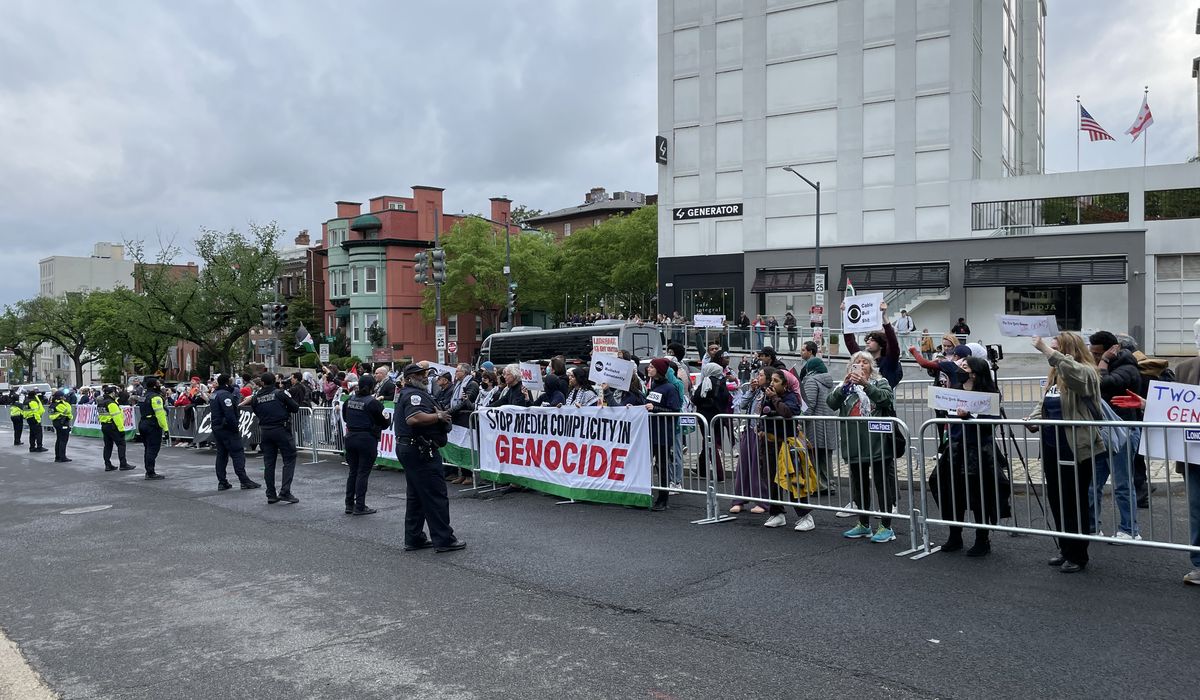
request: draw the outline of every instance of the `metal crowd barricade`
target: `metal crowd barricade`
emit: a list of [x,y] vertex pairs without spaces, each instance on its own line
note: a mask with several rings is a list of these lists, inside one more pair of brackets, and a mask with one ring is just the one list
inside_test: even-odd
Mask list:
[[194,447],[200,434],[200,425],[206,416],[209,407],[205,405],[199,406],[166,406],[168,425],[168,437],[173,444],[179,441],[191,442]]
[[319,454],[344,454],[344,439],[339,410],[332,406],[321,406],[319,407],[302,407],[299,413],[298,430],[305,431],[305,447],[310,450],[313,464],[320,461]]
[[[1196,432],[1196,425],[1123,421],[1083,421],[994,419],[940,419],[927,421],[922,427],[920,476],[923,500],[935,500],[939,517],[932,517],[933,504],[922,503],[923,524],[1054,537],[1065,552],[1078,550],[1072,542],[1100,542],[1199,552],[1200,543],[1192,544],[1189,526],[1189,489],[1200,489],[1200,446],[1188,446],[1187,431]],[[1137,508],[1136,485],[1139,459],[1145,463],[1147,493],[1163,486],[1161,496],[1151,496],[1149,509]],[[1090,436],[1103,447],[1079,460],[1061,446],[1079,444]],[[1126,440],[1119,445],[1100,436],[1118,429],[1125,431]],[[926,554],[941,550],[926,539]],[[1047,431],[1053,431],[1054,444],[1043,441]],[[946,432],[948,438],[940,442],[931,434]],[[1004,479],[1010,496],[1006,505]],[[930,443],[943,445],[930,451]],[[998,458],[988,459],[988,450]]]
[[[817,512],[847,512],[868,519],[909,521],[909,548],[895,555],[904,557],[921,551],[921,496],[914,477],[913,448],[908,429],[899,418],[884,417],[799,416],[789,419],[723,413],[713,418],[712,427],[717,498],[731,501],[731,512],[750,512],[755,506],[763,509],[762,515],[786,514],[788,507],[799,517]],[[848,459],[840,446],[849,438],[870,449],[875,440],[880,441],[880,456],[864,460]],[[777,482],[779,475],[788,483],[789,470],[794,470],[801,492],[798,496]],[[902,451],[894,453],[896,436],[902,437],[906,443]],[[907,487],[902,491],[898,483],[902,477]],[[874,499],[876,508],[866,507]]]
[[662,496],[683,495],[703,496],[705,500],[705,517],[695,520],[693,524],[708,524],[733,519],[720,516],[716,501],[717,470],[714,466],[710,425],[702,414],[691,412],[650,413],[649,420],[652,479],[651,493],[656,500]]

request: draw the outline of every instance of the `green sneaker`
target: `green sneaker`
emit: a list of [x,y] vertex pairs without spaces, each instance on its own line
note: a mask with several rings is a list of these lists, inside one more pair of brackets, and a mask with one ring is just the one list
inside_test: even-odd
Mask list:
[[856,524],[853,528],[844,532],[842,537],[853,539],[871,537],[872,531],[868,526],[861,524]]
[[871,537],[871,541],[875,543],[884,543],[892,541],[896,539],[894,531],[890,528],[886,528],[880,525]]

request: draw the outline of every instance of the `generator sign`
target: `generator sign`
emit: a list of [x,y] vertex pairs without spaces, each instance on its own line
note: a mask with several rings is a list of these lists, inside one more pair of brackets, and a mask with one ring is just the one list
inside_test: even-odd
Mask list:
[[730,204],[673,208],[673,219],[677,221],[738,216],[743,216],[743,206],[741,202]]

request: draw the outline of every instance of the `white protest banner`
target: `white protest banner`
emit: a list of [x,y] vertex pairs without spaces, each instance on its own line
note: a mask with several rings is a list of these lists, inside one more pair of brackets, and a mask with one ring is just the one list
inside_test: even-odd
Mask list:
[[624,360],[611,354],[599,354],[593,353],[589,371],[589,379],[596,387],[597,394],[601,384],[606,384],[611,388],[625,391],[629,390],[632,375],[636,370],[633,362]]
[[543,391],[544,387],[542,369],[539,363],[533,362],[521,362],[520,367],[522,385],[531,391]]
[[1001,335],[1007,337],[1052,337],[1059,335],[1059,330],[1055,316],[1030,316],[995,314]]
[[480,475],[490,480],[518,484],[566,498],[636,506],[650,506],[651,500],[649,417],[646,412],[622,408],[524,408],[508,406],[501,408],[485,409],[480,417]]
[[705,327],[720,328],[725,325],[726,317],[723,315],[706,315],[698,314],[694,316],[694,326],[699,327]]
[[619,353],[618,340],[617,336],[592,336],[592,351],[593,357],[599,353],[615,355]]
[[965,409],[970,413],[995,416],[999,415],[999,406],[1000,398],[999,394],[959,390],[929,385],[927,397],[928,406],[933,409],[947,411],[953,418],[959,408]]
[[883,327],[881,307],[884,295],[880,293],[844,297],[843,324],[843,331],[848,332],[864,332],[878,330]]
[[1193,385],[1167,382],[1151,381],[1146,398],[1145,421],[1177,424],[1179,428],[1145,428],[1139,446],[1139,453],[1148,458],[1169,460],[1200,464],[1200,387]]
[[[99,411],[100,407],[96,404],[77,404],[75,407],[74,420],[71,431],[72,435],[91,437],[102,437],[102,433],[99,420]],[[131,439],[135,436],[136,422],[134,418],[134,406],[120,406],[123,416],[126,439]]]

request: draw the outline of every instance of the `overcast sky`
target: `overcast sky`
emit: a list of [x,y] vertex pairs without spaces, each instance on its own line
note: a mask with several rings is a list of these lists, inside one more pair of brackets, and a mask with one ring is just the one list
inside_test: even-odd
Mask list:
[[[39,259],[52,255],[89,255],[95,241],[176,236],[187,243],[201,227],[244,229],[247,221],[279,221],[291,237],[304,227],[317,234],[339,198],[360,201],[379,194],[409,195],[413,183],[445,187],[447,211],[486,211],[488,197],[502,195],[545,211],[578,203],[591,186],[654,192],[658,184],[649,145],[656,130],[656,9],[653,0],[615,0],[601,4],[582,0],[479,0],[435,3],[353,0],[341,2],[234,0],[71,2],[56,0],[4,0],[0,12],[0,221],[5,253],[0,256],[0,304],[36,294]],[[1156,123],[1150,132],[1149,163],[1181,162],[1196,152],[1196,86],[1190,75],[1190,58],[1200,54],[1200,38],[1193,34],[1197,0],[1052,0],[1048,17],[1047,170],[1075,169],[1075,95],[1119,142],[1083,143],[1083,169],[1141,164],[1141,147],[1121,134],[1134,118],[1147,83]]]

